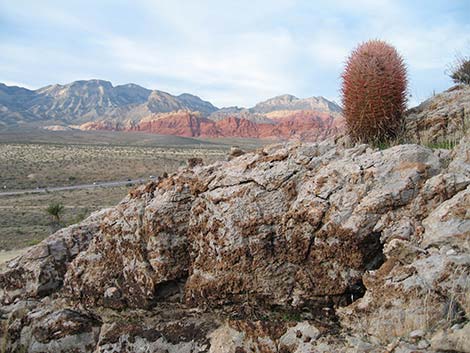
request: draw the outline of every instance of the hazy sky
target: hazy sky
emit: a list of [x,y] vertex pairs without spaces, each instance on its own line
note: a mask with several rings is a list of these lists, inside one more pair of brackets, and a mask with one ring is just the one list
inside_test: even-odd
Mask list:
[[80,79],[98,78],[111,81],[114,85],[132,82],[150,88],[163,90],[175,94],[190,92],[219,106],[250,106],[257,102],[276,95],[290,93],[300,97],[319,95],[338,100],[341,72],[347,55],[359,42],[372,38],[383,39],[396,46],[405,59],[409,69],[411,105],[449,87],[451,82],[444,72],[456,53],[470,54],[470,0],[419,1],[341,0],[316,1],[312,0],[153,0],[82,0],[78,1],[0,0],[0,82],[36,88],[53,83],[66,83]]

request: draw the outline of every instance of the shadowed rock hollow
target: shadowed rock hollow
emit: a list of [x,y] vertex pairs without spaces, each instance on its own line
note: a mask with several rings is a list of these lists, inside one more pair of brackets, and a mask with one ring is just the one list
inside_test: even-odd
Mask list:
[[94,214],[80,224],[61,230],[5,266],[0,274],[0,298],[2,303],[4,351],[59,352],[331,352],[383,352],[386,346],[389,352],[466,351],[469,312],[470,162],[468,155],[470,141],[466,138],[454,151],[433,150],[417,145],[400,145],[382,151],[361,145],[349,149],[333,141],[311,144],[291,143],[273,146],[208,166],[197,165],[160,180],[135,189],[117,206]]

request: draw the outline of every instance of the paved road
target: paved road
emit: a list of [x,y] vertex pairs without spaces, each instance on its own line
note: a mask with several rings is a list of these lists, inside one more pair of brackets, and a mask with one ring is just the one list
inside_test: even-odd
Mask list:
[[116,181],[103,182],[99,182],[92,184],[87,184],[68,186],[51,187],[45,188],[29,189],[13,191],[4,192],[0,192],[0,197],[5,196],[13,196],[17,195],[42,193],[58,191],[74,190],[85,189],[90,189],[100,187],[111,187],[122,186],[130,184],[134,185],[142,183],[149,181],[149,179],[132,179],[134,180]]

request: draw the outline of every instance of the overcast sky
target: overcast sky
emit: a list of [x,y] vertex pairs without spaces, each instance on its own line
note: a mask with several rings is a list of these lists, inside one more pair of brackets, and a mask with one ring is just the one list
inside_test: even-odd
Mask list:
[[359,42],[372,38],[384,39],[395,46],[404,57],[409,69],[411,105],[451,86],[451,82],[444,72],[456,53],[470,54],[470,0],[421,1],[339,0],[318,1],[310,0],[132,0],[84,0],[76,1],[0,0],[0,82],[34,88],[38,88],[53,83],[66,83],[80,79],[98,78],[111,81],[114,85],[132,82],[149,88],[162,90],[175,94],[186,92],[198,95],[218,106],[251,106],[257,102],[279,94],[289,93],[301,97],[321,95],[338,102],[341,72],[347,55]]

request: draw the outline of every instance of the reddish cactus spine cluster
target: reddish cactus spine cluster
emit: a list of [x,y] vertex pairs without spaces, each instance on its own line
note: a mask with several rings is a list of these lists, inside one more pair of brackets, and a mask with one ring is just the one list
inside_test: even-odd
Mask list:
[[353,51],[347,60],[346,66],[342,78],[342,98],[343,112],[349,133],[354,141],[369,142],[380,142],[395,137],[399,132],[402,125],[403,113],[406,107],[407,81],[406,67],[402,58],[395,48],[383,41],[377,40],[371,40],[360,45]]

